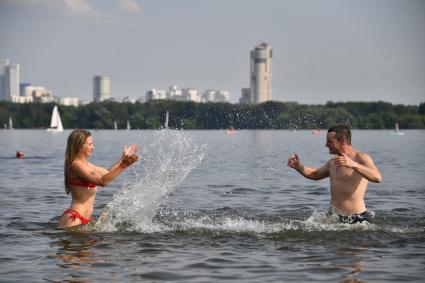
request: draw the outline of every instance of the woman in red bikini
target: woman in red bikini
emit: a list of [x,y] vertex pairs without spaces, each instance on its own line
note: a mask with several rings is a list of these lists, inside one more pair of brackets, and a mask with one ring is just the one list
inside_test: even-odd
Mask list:
[[122,172],[129,166],[141,158],[136,154],[137,148],[137,144],[132,144],[129,148],[125,147],[121,158],[109,169],[102,168],[89,163],[88,159],[94,149],[92,137],[90,132],[85,130],[77,129],[72,132],[68,137],[64,167],[65,183],[65,190],[67,194],[71,193],[72,199],[70,207],[64,212],[60,218],[59,223],[59,228],[66,228],[82,224],[88,224],[91,220],[97,188],[97,186],[105,187]]

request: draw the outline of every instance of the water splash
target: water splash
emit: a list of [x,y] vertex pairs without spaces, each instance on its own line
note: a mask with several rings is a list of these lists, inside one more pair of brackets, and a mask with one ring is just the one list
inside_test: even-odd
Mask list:
[[144,175],[138,172],[139,165],[135,170],[137,180],[132,183],[124,185],[123,188],[114,195],[112,201],[108,204],[95,225],[95,230],[108,232],[124,230],[148,232],[162,231],[162,227],[153,220],[159,207],[165,203],[169,194],[177,188],[191,171],[200,164],[206,153],[206,145],[199,145],[195,144],[188,134],[181,131],[163,130],[155,133],[153,142],[143,150],[142,155],[143,161]]
[[217,210],[207,211],[178,211],[167,209],[163,209],[159,211],[156,217],[161,226],[161,231],[199,231],[209,233],[240,233],[265,234],[284,233],[293,231],[305,233],[314,232],[328,232],[352,230],[363,231],[374,231],[380,228],[374,224],[363,222],[364,223],[348,224],[340,223],[337,218],[329,217],[326,212],[319,211],[315,211],[305,219],[299,217],[299,215],[270,215],[258,213],[253,213],[249,211],[227,208],[222,208]]

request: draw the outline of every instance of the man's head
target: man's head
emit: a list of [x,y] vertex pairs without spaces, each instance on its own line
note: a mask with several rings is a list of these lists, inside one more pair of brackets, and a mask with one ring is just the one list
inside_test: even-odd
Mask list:
[[342,147],[347,146],[351,146],[351,132],[348,126],[342,125],[337,125],[328,129],[326,147],[328,147],[331,154],[340,154],[341,152]]

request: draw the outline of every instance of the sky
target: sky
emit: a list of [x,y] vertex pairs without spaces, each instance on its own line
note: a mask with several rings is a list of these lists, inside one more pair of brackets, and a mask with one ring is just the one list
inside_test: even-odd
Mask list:
[[173,0],[0,0],[0,57],[20,65],[22,82],[44,86],[56,96],[92,99],[92,78],[96,75],[109,75],[111,82],[111,96],[118,98],[143,96],[151,88],[167,90],[173,83],[182,88],[192,87],[202,91],[210,88],[230,91],[230,102],[237,103],[241,95],[241,88],[249,87],[250,51],[261,41],[269,43],[273,49],[272,73],[272,99],[276,101],[291,101],[310,104],[323,104],[329,101],[385,101],[397,104],[418,104],[425,101],[425,1],[419,0]]

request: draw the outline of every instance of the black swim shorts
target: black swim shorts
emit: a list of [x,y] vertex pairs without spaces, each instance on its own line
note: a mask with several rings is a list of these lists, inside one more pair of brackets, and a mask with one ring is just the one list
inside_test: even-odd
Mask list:
[[348,224],[361,223],[365,221],[369,222],[370,224],[372,221],[372,215],[370,212],[366,211],[365,212],[358,214],[342,215],[344,214],[337,214],[339,218],[339,222]]

